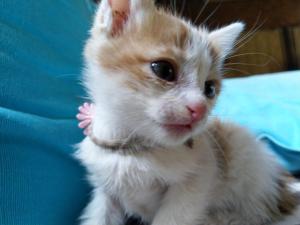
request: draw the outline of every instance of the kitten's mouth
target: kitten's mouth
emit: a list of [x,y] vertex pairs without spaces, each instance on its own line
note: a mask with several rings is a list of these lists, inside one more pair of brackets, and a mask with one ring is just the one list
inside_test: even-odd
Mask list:
[[193,125],[191,124],[163,124],[162,127],[169,133],[176,136],[181,136],[186,134],[192,131],[193,129]]
[[199,123],[195,122],[193,124],[192,120],[190,123],[164,123],[158,122],[154,120],[153,120],[158,126],[170,135],[176,137],[182,137],[186,135],[187,135],[192,132],[197,125]]

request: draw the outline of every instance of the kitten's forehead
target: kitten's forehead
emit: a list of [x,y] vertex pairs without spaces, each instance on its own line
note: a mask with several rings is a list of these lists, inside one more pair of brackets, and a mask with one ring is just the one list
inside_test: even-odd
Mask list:
[[156,14],[154,13],[150,19],[145,21],[142,26],[135,34],[148,38],[152,41],[157,43],[166,46],[176,47],[183,51],[189,51],[190,55],[188,56],[199,54],[205,50],[211,47],[208,40],[208,33],[206,29],[196,27],[189,22],[185,20],[170,13],[163,11],[159,10]]
[[[211,54],[211,47],[208,40],[208,32],[204,29],[199,28],[194,26],[189,22],[162,10],[158,10],[152,14],[140,24],[135,26],[130,26],[123,36],[115,40],[116,45],[124,46],[125,42],[132,45],[132,50],[145,50],[141,52],[145,59],[148,57],[149,59],[162,58],[167,58],[169,57],[179,61],[183,60],[191,62],[191,65],[200,64],[202,58],[208,58]],[[207,62],[205,62],[206,66]]]
[[129,36],[138,36],[139,39],[146,39],[146,40],[159,45],[162,44],[166,46],[174,46],[180,48],[184,48],[184,47],[189,39],[190,34],[189,33],[189,27],[184,21],[177,17],[162,10],[159,10],[154,13],[150,15],[146,20],[144,20],[140,27],[136,27],[136,30],[129,30]]
[[[199,84],[204,82],[209,72],[211,62],[211,58],[208,41],[208,31],[195,27],[188,22],[167,12],[158,10],[150,14],[139,23],[130,23],[121,36],[101,42],[99,50],[96,54],[98,61],[102,68],[110,70],[116,70],[121,71],[127,75],[122,77],[130,81],[130,87],[138,85],[149,86],[149,81],[155,81],[155,85],[161,81],[155,78],[149,69],[149,64],[156,60],[170,60],[177,66],[180,79],[179,81],[184,85],[192,83]],[[166,84],[161,82],[158,86],[159,87]],[[94,51],[92,47],[96,45],[91,45],[91,51]]]
[[[189,22],[185,20],[168,13],[164,11],[158,11],[157,15],[154,15],[153,18],[148,21],[144,24],[144,28],[147,34],[146,35],[152,39],[152,41],[157,43],[157,46],[163,46],[160,50],[158,48],[156,49],[158,54],[166,53],[169,57],[173,57],[178,59],[179,63],[185,66],[187,70],[194,70],[193,72],[200,73],[207,73],[211,65],[214,58],[214,50],[213,46],[209,43],[208,36],[208,31],[205,29],[196,27]],[[166,51],[159,51],[163,49]],[[187,72],[191,72],[193,71],[185,71]]]

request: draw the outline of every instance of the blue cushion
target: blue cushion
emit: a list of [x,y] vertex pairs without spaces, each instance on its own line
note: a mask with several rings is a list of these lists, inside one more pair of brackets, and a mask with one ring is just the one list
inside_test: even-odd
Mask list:
[[82,66],[82,48],[88,33],[93,12],[91,1],[79,0],[45,0],[41,1],[35,0],[22,1],[14,0],[1,0],[0,5],[0,166],[0,225],[73,225],[78,223],[78,216],[88,200],[89,188],[84,177],[84,171],[74,159],[71,154],[73,150],[72,145],[79,142],[82,138],[81,132],[77,127],[74,116],[84,94],[79,82]]
[[300,79],[300,71],[293,72],[285,72],[271,75],[259,76],[253,76],[248,78],[228,79],[224,81],[224,88],[216,108],[215,114],[226,120],[236,121],[244,126],[249,128],[256,134],[258,138],[265,140],[279,157],[281,163],[293,173],[300,173],[300,93],[299,89]]

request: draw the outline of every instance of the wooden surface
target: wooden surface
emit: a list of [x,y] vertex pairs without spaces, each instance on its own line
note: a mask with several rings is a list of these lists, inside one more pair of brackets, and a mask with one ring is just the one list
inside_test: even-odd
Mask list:
[[296,52],[298,65],[300,65],[300,25],[299,27],[295,27],[294,30],[294,36],[295,42]]
[[[170,0],[159,0],[158,2],[161,4],[167,5],[175,8],[185,16],[190,18],[198,24],[202,24],[204,21],[210,26],[215,27],[223,24],[227,24],[233,21],[240,20],[244,21],[250,27],[258,23],[262,29],[272,29],[280,27],[295,26],[300,24],[300,0],[209,0],[211,1],[203,0],[176,0],[178,1]],[[202,11],[202,14],[198,14]],[[212,11],[214,15],[211,15]],[[174,7],[174,2],[176,3]]]
[[[259,32],[255,34],[247,40],[243,42],[238,46],[236,51],[231,55],[224,66],[231,69],[227,71],[225,75],[228,77],[244,76],[248,76],[254,74],[258,74],[269,73],[286,70],[286,63],[284,53],[284,48],[281,43],[281,31],[278,29],[274,30],[267,30]],[[267,40],[273,40],[271,41],[265,41]]]
[[166,5],[186,17],[198,25],[203,23],[211,29],[236,21],[244,21],[247,25],[247,29],[244,33],[242,38],[246,37],[232,57],[227,62],[226,66],[233,69],[227,73],[227,77],[246,76],[254,74],[268,73],[296,69],[300,69],[300,0],[157,0],[158,4]]

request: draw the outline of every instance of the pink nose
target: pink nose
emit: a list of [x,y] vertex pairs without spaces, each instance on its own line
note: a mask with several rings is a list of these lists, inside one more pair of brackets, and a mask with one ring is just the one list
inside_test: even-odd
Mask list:
[[187,108],[190,112],[192,120],[192,122],[196,122],[202,119],[203,119],[203,118],[207,111],[207,108],[205,104],[201,103],[191,103],[186,106]]

